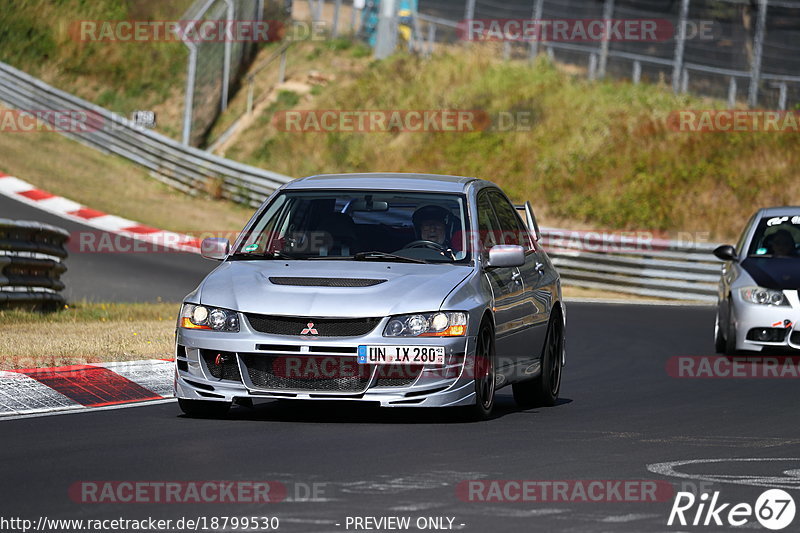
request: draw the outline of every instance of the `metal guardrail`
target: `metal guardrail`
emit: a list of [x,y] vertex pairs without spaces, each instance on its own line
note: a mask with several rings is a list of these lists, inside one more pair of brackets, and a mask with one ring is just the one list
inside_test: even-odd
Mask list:
[[162,135],[136,126],[126,118],[53,87],[5,63],[0,63],[0,101],[9,107],[24,111],[84,112],[90,117],[87,128],[59,129],[60,133],[104,152],[116,154],[148,169],[155,178],[187,193],[210,192],[230,200],[256,207],[279,186],[291,180],[291,177],[235,162],[180,143]]
[[68,255],[65,245],[70,233],[63,229],[37,222],[0,219],[0,308],[21,307],[48,310],[56,309],[64,305],[65,301],[59,291],[65,289],[60,277],[67,269],[64,262]]
[[610,241],[597,233],[542,228],[542,245],[559,271],[565,284],[572,286],[672,299],[711,302],[716,301],[717,287],[722,263],[711,254],[716,245],[707,243],[687,245],[678,241],[653,239],[642,242],[621,242],[618,238]]

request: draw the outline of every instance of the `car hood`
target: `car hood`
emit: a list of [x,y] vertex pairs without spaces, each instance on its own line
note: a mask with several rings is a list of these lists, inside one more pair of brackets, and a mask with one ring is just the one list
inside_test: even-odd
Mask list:
[[[210,274],[199,287],[200,303],[245,312],[274,315],[320,317],[376,317],[407,313],[438,310],[446,296],[474,270],[469,266],[461,265],[309,260],[303,261],[261,260],[257,261],[226,261]],[[273,283],[270,278],[317,278],[359,280],[386,280],[370,286],[342,287],[286,285]]]
[[800,258],[781,257],[775,258],[766,258],[748,257],[741,263],[741,267],[751,276],[756,284],[765,288],[780,290],[785,289],[800,289]]

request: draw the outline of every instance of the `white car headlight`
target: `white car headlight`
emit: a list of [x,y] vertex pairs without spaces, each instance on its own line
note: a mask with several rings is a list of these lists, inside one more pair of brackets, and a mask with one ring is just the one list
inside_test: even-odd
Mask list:
[[740,294],[743,300],[750,303],[763,305],[776,306],[790,306],[782,291],[758,287],[745,287],[740,290]]
[[463,312],[432,312],[395,316],[390,319],[384,331],[383,335],[387,337],[443,337],[462,336],[466,335],[467,325],[467,314]]
[[192,304],[183,304],[179,318],[179,327],[190,329],[201,329],[230,332],[239,332],[239,319],[238,315],[235,311]]

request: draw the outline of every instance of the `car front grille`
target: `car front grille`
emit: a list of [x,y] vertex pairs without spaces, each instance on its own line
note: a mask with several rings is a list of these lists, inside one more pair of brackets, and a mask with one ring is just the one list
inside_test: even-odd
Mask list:
[[204,361],[210,375],[217,379],[228,380],[242,382],[237,362],[236,354],[228,352],[223,352],[212,350],[201,349],[200,354]]
[[248,376],[255,387],[272,390],[323,392],[360,393],[367,389],[372,375],[373,365],[359,365],[355,357],[274,355],[264,354],[239,354],[247,371]]
[[800,331],[795,331],[791,333],[790,341],[791,343],[796,345],[800,345]]
[[251,327],[258,332],[276,335],[332,337],[360,336],[371,332],[380,322],[382,318],[324,318],[275,316],[246,313],[245,315]]

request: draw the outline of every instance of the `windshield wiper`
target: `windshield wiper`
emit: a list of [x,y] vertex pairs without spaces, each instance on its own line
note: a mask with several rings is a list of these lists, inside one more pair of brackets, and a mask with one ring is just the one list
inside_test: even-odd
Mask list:
[[368,251],[366,252],[361,252],[354,254],[353,259],[357,260],[380,259],[401,262],[405,262],[423,264],[427,264],[428,262],[424,260],[411,258],[393,254],[379,251]]
[[229,258],[231,259],[254,260],[288,259],[295,260],[299,258],[297,257],[278,250],[263,254],[239,253],[232,254]]

